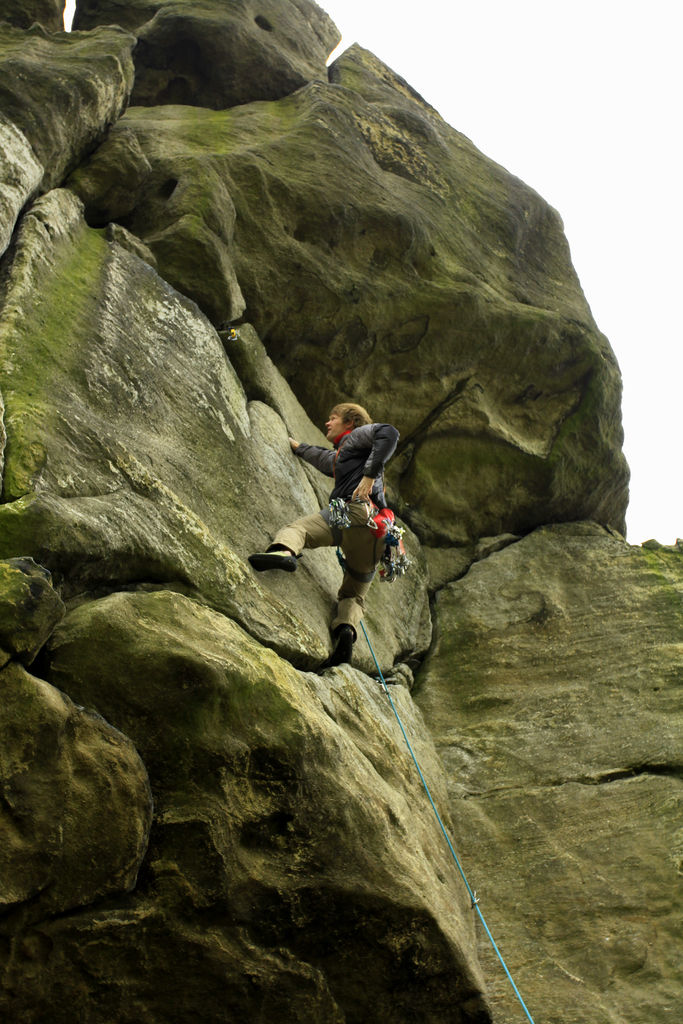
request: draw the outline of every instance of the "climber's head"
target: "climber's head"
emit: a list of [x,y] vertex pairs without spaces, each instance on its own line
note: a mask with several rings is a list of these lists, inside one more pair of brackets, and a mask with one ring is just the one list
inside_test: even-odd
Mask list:
[[341,403],[333,407],[325,426],[327,440],[335,441],[343,432],[373,422],[365,409],[359,405],[352,403]]

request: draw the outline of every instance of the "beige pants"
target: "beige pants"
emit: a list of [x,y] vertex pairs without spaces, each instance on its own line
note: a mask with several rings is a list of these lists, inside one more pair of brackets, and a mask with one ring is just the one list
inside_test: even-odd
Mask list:
[[[337,613],[331,625],[332,632],[341,624],[350,624],[358,634],[360,621],[363,614],[365,597],[372,583],[356,580],[349,570],[364,575],[373,572],[382,554],[384,543],[377,539],[375,531],[367,526],[368,505],[354,502],[346,505],[352,525],[341,530],[341,546],[347,566],[337,597],[338,602]],[[332,530],[320,512],[297,520],[281,529],[274,538],[273,544],[281,544],[298,555],[305,549],[336,545],[336,541]]]

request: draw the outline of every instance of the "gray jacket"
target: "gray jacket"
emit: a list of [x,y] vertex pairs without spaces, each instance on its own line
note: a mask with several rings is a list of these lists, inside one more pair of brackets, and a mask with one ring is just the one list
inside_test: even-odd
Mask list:
[[354,428],[349,434],[345,434],[333,449],[300,443],[294,453],[328,476],[335,478],[335,484],[329,499],[338,498],[349,500],[364,475],[375,479],[370,497],[378,508],[386,507],[383,483],[383,468],[395,451],[400,434],[393,426],[383,423],[373,423]]

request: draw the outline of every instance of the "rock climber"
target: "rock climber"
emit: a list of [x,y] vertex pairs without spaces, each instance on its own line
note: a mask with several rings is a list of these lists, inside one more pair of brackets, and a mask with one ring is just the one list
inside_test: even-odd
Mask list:
[[[387,423],[373,423],[365,408],[353,403],[342,403],[334,406],[325,425],[326,437],[334,446],[330,449],[289,439],[293,453],[336,481],[330,496],[331,507],[297,520],[279,530],[267,550],[249,556],[249,561],[257,572],[272,569],[293,572],[297,567],[297,559],[305,548],[339,545],[344,555],[344,577],[337,596],[337,610],[331,626],[334,648],[324,667],[350,662],[364,606],[364,600],[384,549],[384,543],[369,524],[374,511],[387,508],[383,482],[383,469],[396,448],[400,433]],[[342,529],[331,522],[331,512],[336,498],[345,502],[350,525]]]

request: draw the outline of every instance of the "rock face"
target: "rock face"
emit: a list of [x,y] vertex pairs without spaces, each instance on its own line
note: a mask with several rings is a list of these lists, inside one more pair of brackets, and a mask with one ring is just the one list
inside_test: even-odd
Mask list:
[[0,255],[6,248],[19,212],[29,198],[62,182],[64,178],[100,140],[111,123],[117,119],[126,105],[133,81],[132,48],[135,39],[117,28],[104,28],[88,34],[68,33],[49,34],[37,24],[26,33],[0,22],[0,153],[4,157],[0,171]]
[[[552,1011],[557,1020],[642,1023],[669,1020],[680,997],[680,967],[676,954],[681,914],[681,722],[679,692],[683,667],[680,641],[683,634],[683,562],[679,553],[631,548],[593,524],[546,527],[473,567],[463,579],[444,588],[436,597],[436,641],[416,684],[417,702],[445,763],[454,820],[464,856],[492,907],[492,924],[520,965],[517,983],[542,1020]],[[494,1020],[515,1020],[513,994],[496,981],[492,994]],[[483,943],[480,950],[484,963],[490,962]]]
[[[131,736],[148,767],[156,804],[156,822],[145,872],[124,912],[71,915],[67,922],[43,923],[32,932],[61,950],[45,964],[44,989],[20,994],[17,1004],[27,1014],[48,1001],[64,969],[72,986],[90,997],[69,1009],[72,1018],[94,1012],[89,978],[102,973],[105,955],[109,971],[144,958],[146,971],[131,978],[135,995],[153,1017],[162,1017],[169,1000],[168,977],[177,972],[175,1012],[178,1019],[255,1020],[267,1014],[279,1020],[320,1021],[411,1019],[468,1021],[489,1019],[479,993],[482,983],[471,963],[472,920],[462,894],[454,903],[446,851],[439,849],[435,824],[414,774],[404,772],[406,758],[386,700],[373,680],[349,669],[324,677],[298,673],[222,616],[175,593],[116,594],[75,608],[53,635],[46,658],[47,677]],[[97,1019],[130,1019],[130,1010],[117,1017],[119,993],[103,988],[94,999]],[[412,732],[425,736],[407,690],[397,687],[396,699]],[[427,740],[419,750],[443,797],[440,767]],[[189,986],[186,958],[189,947],[195,949]],[[76,962],[70,949],[78,942],[83,948]]]
[[[306,554],[291,610],[292,581],[260,582],[243,559],[264,544],[284,520],[319,508],[324,499],[313,491],[300,461],[292,457],[286,435],[296,430],[316,441],[316,432],[281,381],[282,399],[249,402],[216,332],[194,304],[176,292],[136,255],[85,226],[79,201],[67,190],[56,190],[38,200],[24,218],[6,268],[3,322],[0,326],[0,390],[4,397],[6,442],[0,511],[0,558],[24,552],[54,573],[66,597],[97,588],[115,588],[137,582],[185,588],[242,624],[248,632],[304,667],[317,666],[326,654],[332,597],[339,585],[339,570],[331,550]],[[415,551],[416,572],[405,593],[391,591],[389,623],[377,648],[385,668],[402,652],[425,650],[429,642],[428,608],[419,556]],[[369,622],[385,621],[386,606],[377,591],[368,610]],[[263,398],[278,392],[263,373]],[[291,417],[286,425],[275,409]]]
[[314,79],[327,80],[326,60],[341,38],[329,16],[312,0],[189,0],[139,0],[124,7],[102,0],[82,0],[77,5],[73,27],[87,29],[116,22],[137,33],[135,86],[132,101],[135,105],[184,104],[220,109],[260,100],[274,100],[290,94]]
[[[89,714],[47,683],[30,675],[21,665],[13,662],[0,671],[2,703],[0,714],[0,791],[2,799],[0,862],[0,902],[5,940],[8,928],[79,907],[133,889],[147,845],[153,808],[146,770],[130,740],[96,715]],[[14,988],[14,969],[10,962],[3,982]],[[0,995],[8,1019],[12,1019],[12,1001]]]
[[3,0],[1,19],[11,25],[24,29],[30,28],[35,22],[50,31],[61,31],[63,27],[63,15],[65,0]]
[[[14,931],[50,915],[65,912],[134,888],[141,862],[146,853],[152,814],[152,798],[146,769],[130,740],[100,717],[77,706],[63,693],[25,670],[48,640],[66,609],[51,585],[50,574],[27,557],[0,562],[0,834],[0,918],[5,939]],[[5,992],[0,998],[0,1006],[8,1006],[6,995],[13,990],[12,965],[3,965]],[[21,940],[16,951],[20,959],[32,960],[31,943],[23,945]]]
[[[493,933],[535,1019],[565,1024],[673,1024],[681,1002],[682,974],[674,955],[680,911],[680,730],[674,693],[681,674],[681,547],[632,549],[622,538],[627,472],[621,451],[618,368],[585,303],[556,212],[452,129],[403,80],[358,46],[325,71],[337,29],[312,1],[80,0],[72,34],[0,24],[0,722],[0,1016],[15,1024],[272,1021],[330,1024],[507,1024],[523,1015],[473,910],[404,740],[408,738]],[[332,550],[307,551],[292,574],[254,574],[245,559],[286,522],[326,504],[331,483],[291,454],[288,437],[325,445],[320,429],[333,402],[357,399],[403,435],[389,472],[388,497],[405,525],[411,573],[393,586],[372,586],[364,618],[377,660],[360,639],[350,666],[322,671],[340,570]]]
[[43,177],[44,170],[24,134],[12,123],[0,118],[0,157],[2,161],[2,169],[0,181],[0,252],[4,252],[9,244],[18,215],[28,198],[36,194]]
[[310,0],[236,0],[228,5],[218,2],[191,2],[162,4],[153,20],[140,28],[135,52],[136,80],[132,103],[150,106],[165,103],[189,104],[217,109],[260,100],[274,100],[290,94],[314,79],[326,79],[325,61],[341,37],[327,16]]
[[[69,183],[85,201],[87,218],[96,225],[115,218],[149,244],[165,277],[195,299],[216,324],[236,317],[229,267],[234,266],[249,317],[304,406],[322,418],[340,393],[371,406],[380,420],[396,420],[403,437],[393,473],[403,515],[430,544],[463,543],[479,536],[524,531],[549,520],[593,518],[623,530],[627,472],[621,451],[619,371],[606,340],[596,328],[572,268],[559,217],[536,194],[476,150],[372,56],[356,48],[332,66],[332,85],[315,82],[281,100],[214,112],[183,107],[130,108],[105,144]],[[123,159],[125,181],[119,177],[120,154],[135,149],[138,159]],[[102,191],[112,193],[112,205],[101,204]]]

